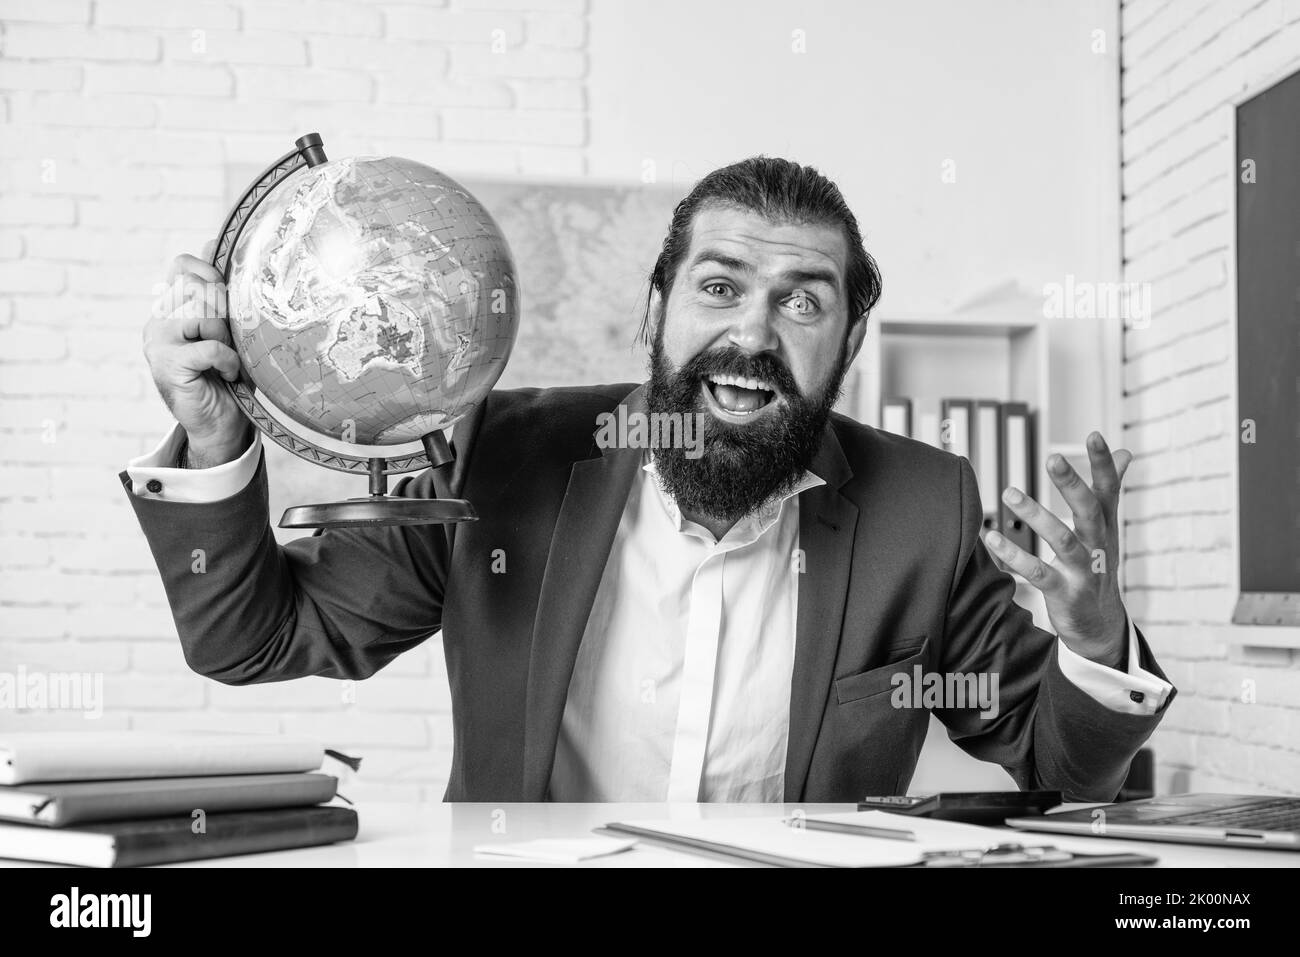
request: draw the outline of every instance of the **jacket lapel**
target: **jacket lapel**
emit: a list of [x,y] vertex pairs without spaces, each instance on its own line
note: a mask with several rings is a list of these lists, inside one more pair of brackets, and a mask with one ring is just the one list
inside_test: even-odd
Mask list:
[[784,784],[784,801],[801,801],[818,732],[822,723],[840,641],[859,508],[839,491],[853,474],[832,426],[828,424],[826,434],[811,470],[827,482],[799,495],[800,544],[805,564],[799,579],[795,655],[791,688],[790,718]]
[[[598,449],[593,441],[590,458],[574,463],[550,545],[532,638],[525,707],[523,801],[545,800],[570,681],[577,654],[633,480],[643,458],[639,448]],[[645,409],[643,391],[639,388],[622,401],[630,412]]]

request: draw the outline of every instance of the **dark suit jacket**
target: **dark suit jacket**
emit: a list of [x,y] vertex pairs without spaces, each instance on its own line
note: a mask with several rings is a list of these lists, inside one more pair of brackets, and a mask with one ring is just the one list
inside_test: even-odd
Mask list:
[[[615,532],[642,454],[640,449],[599,449],[594,441],[598,413],[644,405],[641,390],[622,385],[494,392],[456,431],[457,463],[401,481],[394,493],[420,497],[461,491],[482,518],[456,527],[420,526],[331,530],[278,547],[269,528],[265,463],[244,491],[214,504],[187,504],[133,496],[126,473],[121,474],[163,579],[187,661],[195,671],[227,684],[247,684],[316,675],[363,680],[441,628],[451,689],[455,738],[447,801],[544,801],[573,665]],[[998,672],[1001,710],[995,719],[980,718],[977,708],[935,710],[954,740],[971,755],[1005,766],[1020,787],[1058,788],[1076,800],[1110,800],[1119,789],[1132,756],[1160,720],[1110,711],[1066,679],[1057,666],[1056,638],[1032,625],[1030,614],[1013,602],[1014,581],[996,568],[978,537],[982,515],[974,474],[967,460],[835,415],[812,468],[827,484],[800,493],[800,542],[807,568],[800,578],[785,789],[786,801],[849,802],[869,794],[906,793],[926,733],[929,711],[891,706],[892,676],[899,672]],[[207,574],[191,573],[191,550],[206,549]],[[1164,677],[1140,636],[1143,667]],[[492,571],[501,555],[507,571]]]

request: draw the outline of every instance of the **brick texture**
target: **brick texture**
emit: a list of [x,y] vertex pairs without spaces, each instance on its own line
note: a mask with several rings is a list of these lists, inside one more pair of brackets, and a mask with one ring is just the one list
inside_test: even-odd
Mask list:
[[1236,181],[1231,136],[1232,101],[1241,93],[1300,68],[1300,4],[1290,0],[1129,0],[1122,6],[1122,64],[1123,248],[1126,281],[1151,283],[1153,314],[1148,326],[1125,331],[1123,372],[1125,443],[1137,456],[1126,481],[1126,579],[1130,609],[1148,633],[1180,696],[1152,742],[1157,754],[1160,789],[1280,793],[1300,793],[1300,652],[1227,645],[1211,626],[1228,622],[1234,600],[1231,546],[1235,520],[1229,475],[1238,437],[1229,402],[1235,370],[1229,363],[1234,305],[1230,286],[1231,198]]
[[[187,671],[150,554],[114,476],[128,458],[149,450],[170,424],[140,356],[139,333],[168,259],[215,236],[232,193],[227,171],[267,165],[301,132],[318,129],[339,155],[395,153],[431,157],[456,177],[581,175],[586,171],[586,0],[428,0],[420,3],[332,0],[0,0],[0,359],[0,671],[91,672],[102,676],[104,713],[94,728],[201,729],[309,733],[369,758],[343,790],[353,797],[440,801],[453,751],[449,695],[440,639],[435,637],[367,682],[349,683],[315,679],[248,688],[221,687]],[[92,721],[68,712],[0,710],[0,730],[89,727]]]

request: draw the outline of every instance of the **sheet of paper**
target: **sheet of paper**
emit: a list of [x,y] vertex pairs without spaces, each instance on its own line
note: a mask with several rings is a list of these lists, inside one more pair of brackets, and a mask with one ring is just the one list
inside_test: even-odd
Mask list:
[[474,854],[514,859],[557,863],[572,863],[617,853],[627,850],[636,844],[636,840],[605,837],[589,837],[573,839],[538,839],[515,843],[502,843],[478,845],[474,847]]

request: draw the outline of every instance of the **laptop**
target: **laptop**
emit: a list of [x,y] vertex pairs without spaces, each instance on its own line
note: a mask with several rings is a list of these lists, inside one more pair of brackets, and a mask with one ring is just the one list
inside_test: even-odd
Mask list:
[[1099,837],[1300,850],[1300,798],[1204,793],[1195,793],[1152,798],[1047,814],[1042,816],[1007,818],[1006,824],[1018,829]]

